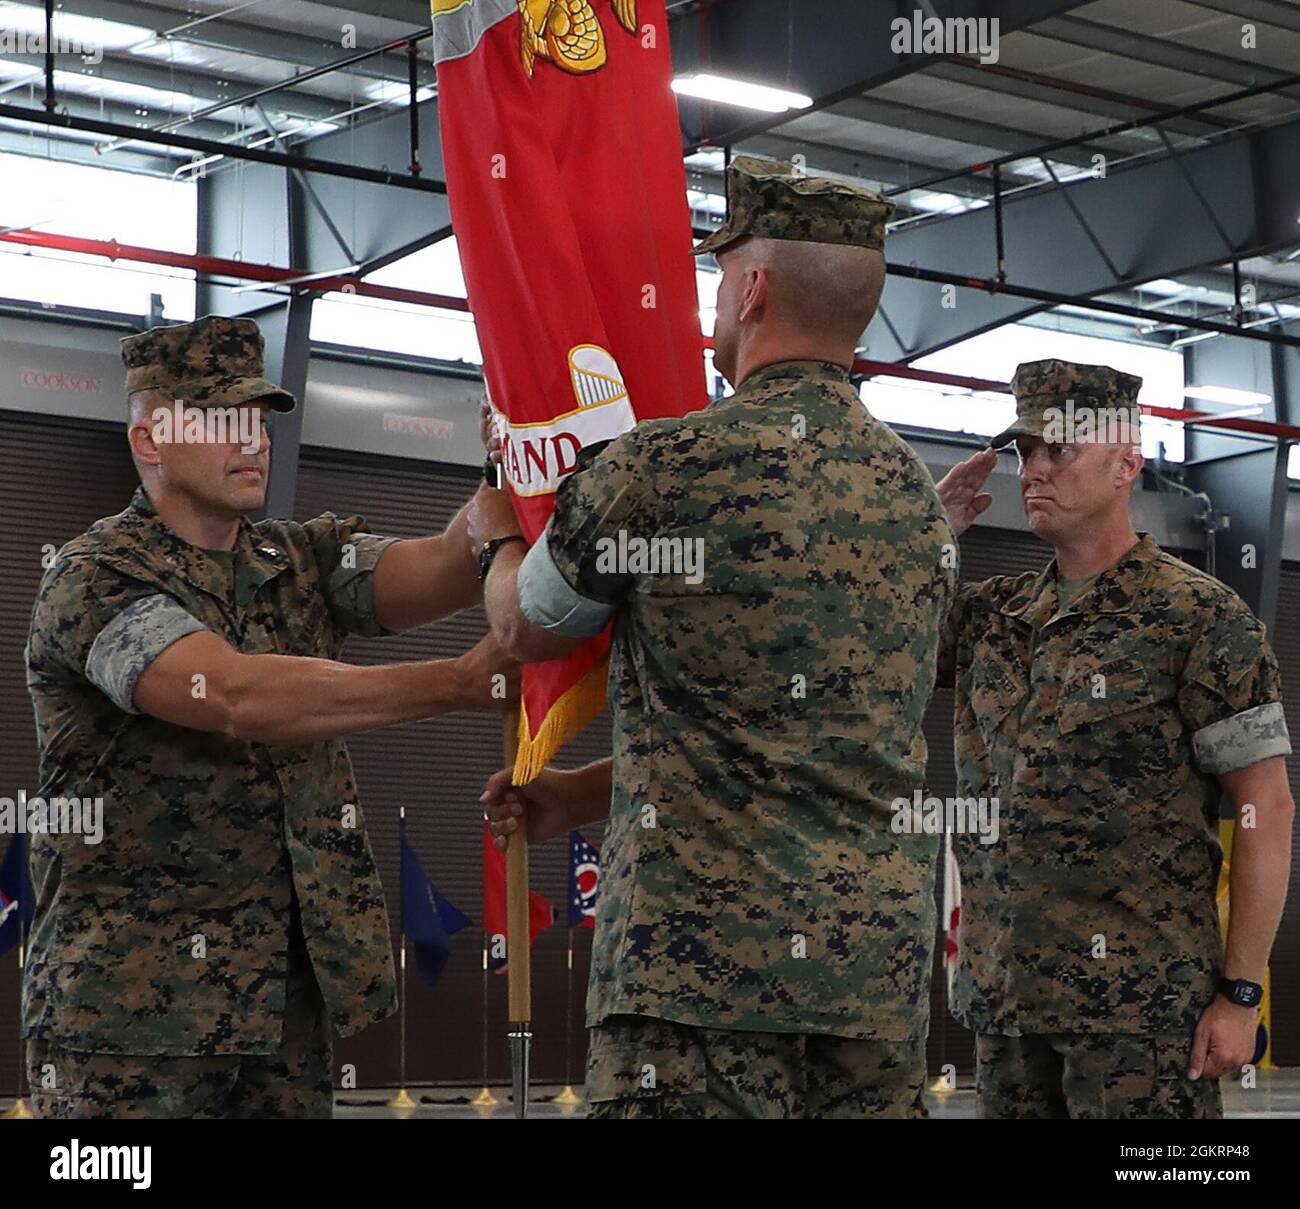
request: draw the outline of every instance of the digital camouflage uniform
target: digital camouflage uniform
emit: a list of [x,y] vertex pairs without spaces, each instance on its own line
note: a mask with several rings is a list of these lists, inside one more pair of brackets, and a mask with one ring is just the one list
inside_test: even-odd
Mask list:
[[[362,518],[242,522],[232,559],[215,556],[182,540],[161,521],[142,488],[127,508],[65,545],[40,584],[26,655],[40,748],[40,794],[104,797],[104,842],[92,847],[75,835],[33,835],[31,861],[36,904],[24,985],[24,1024],[37,1107],[51,1115],[301,1115],[330,1114],[330,1026],[349,1034],[396,1010],[388,918],[346,747],[338,740],[295,746],[266,745],[183,728],[135,711],[133,687],[150,662],[177,639],[206,628],[243,652],[337,659],[348,634],[376,634],[372,572],[389,540],[369,535]],[[251,320],[206,319],[125,340],[129,391],[149,386],[212,406],[266,397],[279,409],[288,397],[261,378],[261,337]]]
[[[843,367],[799,360],[761,367],[733,395],[689,416],[640,423],[561,485],[550,526],[520,567],[520,602],[529,619],[552,628],[532,585],[562,576],[557,597],[600,620],[616,608],[608,692],[614,721],[613,796],[605,842],[587,1011],[591,1032],[586,1095],[593,1117],[921,1116],[934,927],[933,883],[936,836],[894,834],[890,803],[922,785],[926,750],[921,726],[952,582],[953,537],[929,474],[905,444],[865,410]],[[620,536],[702,543],[702,575],[637,573],[603,563],[602,546]],[[885,209],[878,200],[847,191],[837,195],[841,225],[879,227]],[[742,162],[731,176],[733,231],[747,211]]]
[[[1229,587],[1160,550],[1147,534],[1114,565],[1090,580],[1066,609],[1058,608],[1055,567],[961,586],[939,663],[941,683],[955,677],[958,795],[998,799],[1000,838],[987,846],[975,834],[954,837],[963,890],[953,1014],[977,1034],[977,1082],[983,1116],[1198,1117],[1220,1115],[1218,1082],[1186,1080],[1194,1025],[1216,992],[1223,957],[1215,899],[1220,866],[1218,776],[1290,751],[1276,665],[1260,622]],[[1139,380],[1107,369],[1050,361],[1021,366],[1015,378],[1019,420],[994,442],[1042,432],[1043,410],[1064,400],[1125,404],[1136,397]]]

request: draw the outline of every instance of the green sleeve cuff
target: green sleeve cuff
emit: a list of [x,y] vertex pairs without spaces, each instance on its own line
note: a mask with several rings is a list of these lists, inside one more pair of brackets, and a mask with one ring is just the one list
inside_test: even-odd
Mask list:
[[567,583],[551,555],[548,543],[548,535],[545,531],[533,545],[520,565],[517,577],[517,591],[521,610],[533,625],[563,637],[591,637],[601,632],[614,612],[612,605],[583,596]]
[[139,678],[157,656],[178,640],[206,627],[172,598],[162,593],[139,599],[120,612],[100,631],[90,649],[85,668],[86,677],[121,709],[132,714],[140,713],[133,705],[133,692]]

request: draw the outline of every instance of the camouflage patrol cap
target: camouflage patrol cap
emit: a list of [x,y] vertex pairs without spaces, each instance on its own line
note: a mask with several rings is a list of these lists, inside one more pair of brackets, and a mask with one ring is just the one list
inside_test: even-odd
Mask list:
[[289,412],[296,406],[294,396],[264,377],[264,339],[255,320],[209,315],[187,324],[159,326],[121,340],[121,356],[127,370],[126,393],[156,388],[183,402],[199,406],[234,406],[260,400],[276,411]]
[[1000,448],[1010,443],[1018,436],[1043,436],[1047,421],[1044,414],[1049,408],[1062,409],[1068,401],[1076,408],[1134,408],[1143,379],[1105,366],[1080,364],[1053,358],[1019,364],[1011,383],[1016,402],[1016,421],[989,441],[991,447]]
[[894,203],[871,190],[823,177],[806,176],[787,164],[742,155],[731,162],[727,175],[729,214],[727,223],[695,246],[692,254],[716,253],[747,236],[861,246],[883,251],[885,222],[896,208]]

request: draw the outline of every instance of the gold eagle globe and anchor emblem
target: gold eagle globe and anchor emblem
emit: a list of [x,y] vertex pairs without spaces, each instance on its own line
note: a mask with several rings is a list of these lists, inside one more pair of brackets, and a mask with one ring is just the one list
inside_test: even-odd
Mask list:
[[[597,70],[605,64],[607,55],[603,28],[589,0],[517,0],[521,21],[521,56],[526,73],[531,77],[536,59],[542,58],[573,74],[584,74]],[[636,34],[636,0],[611,0],[618,23],[629,33]]]

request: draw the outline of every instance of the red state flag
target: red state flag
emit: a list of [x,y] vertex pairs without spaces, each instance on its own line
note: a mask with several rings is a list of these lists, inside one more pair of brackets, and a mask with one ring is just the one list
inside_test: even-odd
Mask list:
[[[508,961],[497,951],[494,955],[495,937],[505,938],[507,955],[509,946],[506,882],[506,857],[495,845],[489,827],[485,821],[483,831],[483,928],[488,940],[489,965],[496,974],[505,972]],[[529,890],[529,944],[531,948],[539,934],[553,925],[555,917],[554,906],[542,894]]]
[[[523,534],[533,542],[553,510],[554,492],[584,447],[616,437],[642,419],[685,414],[707,403],[690,225],[664,0],[432,0],[442,154],[450,207],[491,399],[507,424],[503,463]],[[567,658],[525,667],[515,783],[525,783],[604,706],[608,630]]]

